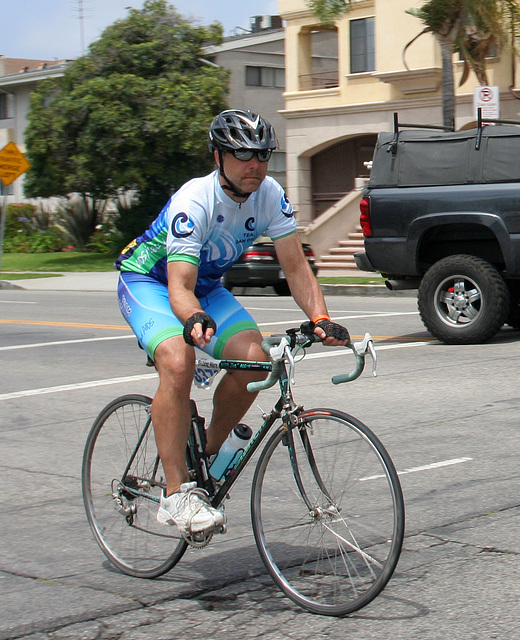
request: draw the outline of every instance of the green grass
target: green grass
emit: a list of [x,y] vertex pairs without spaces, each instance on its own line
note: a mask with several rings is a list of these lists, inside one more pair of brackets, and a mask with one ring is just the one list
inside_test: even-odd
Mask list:
[[368,277],[364,276],[328,276],[320,277],[318,274],[318,281],[322,284],[356,284],[360,285],[364,284],[379,285],[384,285],[384,279],[380,276],[373,276]]
[[63,274],[49,273],[30,273],[10,272],[0,271],[0,280],[18,280],[38,278],[61,277]]
[[39,272],[94,272],[111,271],[113,268],[114,256],[104,253],[58,252],[52,253],[33,254],[13,253],[7,253],[2,255],[1,270],[0,274],[5,276],[5,272],[24,272],[28,271]]
[[[40,277],[49,277],[48,273],[43,272],[95,272],[112,271],[115,257],[108,254],[72,252],[56,252],[37,254],[7,253],[2,255],[0,279],[18,279],[34,277],[34,272],[42,272]],[[381,276],[375,275],[373,276],[317,276],[320,284],[384,284],[384,280]]]

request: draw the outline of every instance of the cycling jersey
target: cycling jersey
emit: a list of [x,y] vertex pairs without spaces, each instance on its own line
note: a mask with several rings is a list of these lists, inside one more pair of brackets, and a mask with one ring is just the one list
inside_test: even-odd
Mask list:
[[114,265],[123,272],[129,271],[147,275],[167,284],[167,263],[178,260],[190,262],[198,266],[198,278],[195,290],[196,297],[205,296],[216,287],[221,286],[220,278],[238,259],[243,252],[256,238],[265,233],[274,240],[296,232],[296,224],[292,207],[282,187],[272,178],[266,177],[258,190],[252,193],[244,203],[237,203],[224,193],[219,181],[218,172],[214,171],[207,176],[190,180],[174,194],[146,232],[127,246]]

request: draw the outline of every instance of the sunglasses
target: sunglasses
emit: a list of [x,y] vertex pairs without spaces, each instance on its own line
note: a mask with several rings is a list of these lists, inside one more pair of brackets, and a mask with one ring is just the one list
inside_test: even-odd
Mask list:
[[249,161],[256,155],[260,162],[268,162],[271,157],[272,153],[272,149],[260,150],[237,149],[228,151],[228,152],[232,154],[237,160],[246,162]]

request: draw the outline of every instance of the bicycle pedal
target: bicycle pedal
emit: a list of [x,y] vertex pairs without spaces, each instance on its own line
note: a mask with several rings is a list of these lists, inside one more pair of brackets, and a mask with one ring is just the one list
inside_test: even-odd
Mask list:
[[182,535],[186,542],[192,547],[198,549],[207,546],[210,542],[213,536],[213,532],[209,533],[199,532],[201,533],[193,533],[183,532]]

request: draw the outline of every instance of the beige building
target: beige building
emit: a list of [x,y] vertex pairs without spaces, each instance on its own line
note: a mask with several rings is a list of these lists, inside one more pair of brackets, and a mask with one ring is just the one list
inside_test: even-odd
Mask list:
[[[269,173],[285,187],[287,183],[286,176],[286,120],[283,116],[285,103],[284,96],[286,76],[285,59],[285,34],[280,16],[256,16],[251,18],[251,32],[227,38],[221,45],[206,48],[205,53],[210,62],[226,68],[230,72],[229,95],[228,100],[230,108],[248,109],[261,114],[273,124],[278,138],[278,149],[274,152],[269,165]],[[334,34],[322,32],[315,35],[313,50],[310,54],[315,68],[322,70],[332,69],[334,74],[337,66],[336,38]]]
[[[353,0],[351,9],[337,22],[330,52],[332,58],[337,53],[335,69],[323,69],[316,61],[313,50],[317,34],[324,30],[308,7],[307,0],[278,0],[278,9],[285,23],[286,72],[285,109],[288,195],[298,213],[299,225],[305,228],[317,254],[321,254],[347,234],[357,222],[359,191],[351,191],[362,182],[355,179],[369,175],[365,163],[370,160],[377,132],[393,130],[394,111],[399,113],[399,121],[409,123],[442,124],[441,67],[440,48],[431,34],[422,35],[406,51],[407,70],[403,61],[404,46],[423,29],[422,21],[404,12],[409,8],[422,6],[424,0]],[[511,51],[501,51],[488,63],[488,81],[491,86],[499,86],[500,118],[520,119],[520,103],[509,87],[520,87],[519,73]],[[464,65],[453,56],[456,88],[456,130],[475,122],[474,93],[478,83],[473,72],[462,86],[458,86]]]
[[[44,79],[61,76],[66,65],[66,61],[52,61],[14,58],[10,58],[0,55],[0,150],[10,142],[14,142],[22,153],[26,152],[24,133],[27,126],[27,116],[30,105],[30,95],[38,82]],[[18,202],[24,200],[22,190],[23,178],[19,178],[6,188],[0,180],[0,195],[10,196],[9,201]]]

